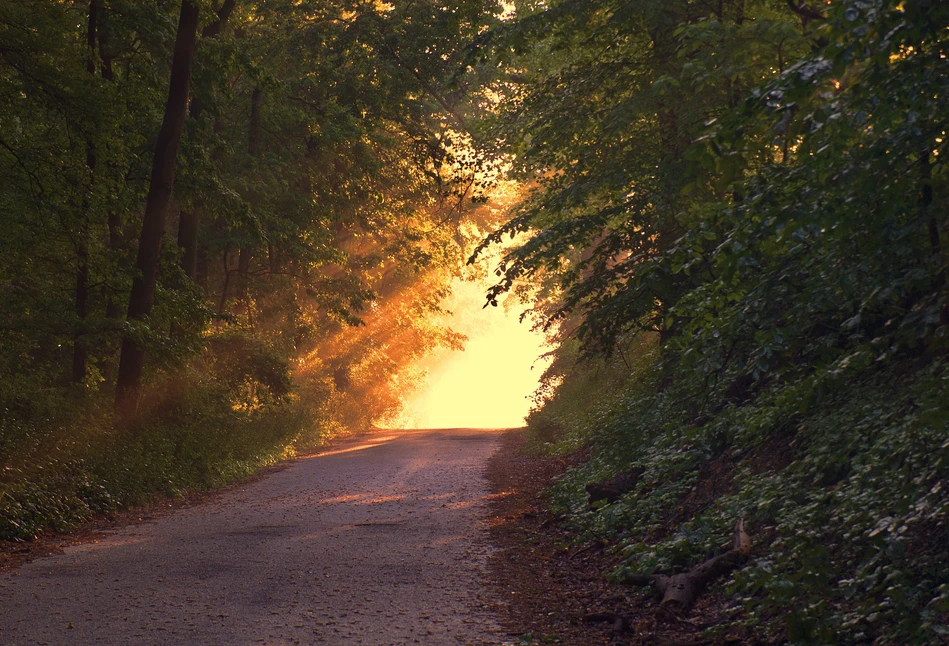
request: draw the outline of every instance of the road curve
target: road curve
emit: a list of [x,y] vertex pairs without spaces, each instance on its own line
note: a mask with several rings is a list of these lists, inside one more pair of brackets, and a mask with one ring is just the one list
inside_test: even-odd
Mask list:
[[503,642],[483,581],[489,548],[484,527],[488,490],[482,473],[488,457],[498,448],[499,432],[453,429],[430,431],[395,431],[341,443],[322,455],[294,460],[287,468],[205,503],[164,516],[150,523],[114,530],[106,539],[67,548],[64,554],[40,559],[0,576],[0,644],[358,644],[392,646],[399,644],[499,644]]

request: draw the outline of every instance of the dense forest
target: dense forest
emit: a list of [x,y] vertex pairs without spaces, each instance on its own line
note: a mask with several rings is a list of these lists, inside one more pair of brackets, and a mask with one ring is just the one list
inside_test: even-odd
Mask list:
[[[621,560],[614,581],[659,588],[665,606],[684,612],[708,585],[729,599],[709,636],[741,633],[748,643],[932,644],[949,636],[949,316],[946,130],[949,113],[949,4],[935,0],[519,0],[511,4],[458,0],[371,2],[327,0],[25,1],[0,3],[0,201],[5,229],[0,244],[0,537],[21,540],[160,493],[215,486],[252,471],[340,429],[365,427],[391,415],[419,377],[416,361],[435,348],[463,343],[439,316],[448,285],[464,264],[503,250],[487,305],[513,292],[557,344],[527,424],[540,450],[585,457],[559,480],[549,500],[580,541],[608,544]],[[492,189],[516,184],[520,197],[506,212],[491,207]],[[670,594],[669,576],[685,574],[687,595]]]
[[[659,588],[665,608],[689,606],[702,585],[718,585],[729,600],[712,632],[743,627],[746,642],[942,644],[949,630],[949,549],[945,487],[949,482],[949,315],[946,152],[949,4],[935,1],[673,2],[559,2],[481,37],[518,70],[497,123],[516,172],[537,187],[496,235],[522,231],[528,240],[506,256],[496,294],[525,285],[547,325],[557,325],[563,341],[529,421],[536,436],[555,452],[586,450],[590,457],[558,482],[551,501],[583,540],[605,542],[623,558],[612,579]],[[731,563],[712,559],[732,545]],[[731,541],[736,524],[745,545]]]
[[465,126],[478,70],[461,64],[469,42],[497,19],[481,2],[411,3],[396,8],[356,2],[176,1],[0,2],[0,159],[4,234],[0,240],[0,537],[20,539],[161,493],[217,486],[344,429],[363,428],[397,411],[402,397],[420,377],[414,361],[437,347],[458,347],[463,338],[444,325],[440,304],[471,243],[496,216],[480,205],[494,169],[487,157],[477,156]]

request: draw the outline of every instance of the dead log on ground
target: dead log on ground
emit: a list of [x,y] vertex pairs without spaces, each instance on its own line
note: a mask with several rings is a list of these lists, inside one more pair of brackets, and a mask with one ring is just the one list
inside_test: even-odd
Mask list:
[[619,474],[599,482],[589,483],[585,487],[588,497],[589,505],[601,500],[613,503],[623,495],[635,489],[639,479],[645,471],[641,466]]
[[684,612],[691,608],[695,600],[705,587],[714,580],[729,573],[747,561],[751,551],[751,539],[744,530],[743,520],[739,520],[736,524],[733,536],[733,547],[724,553],[706,560],[688,572],[672,575],[627,575],[624,582],[630,585],[653,585],[662,596],[661,606],[680,612]]

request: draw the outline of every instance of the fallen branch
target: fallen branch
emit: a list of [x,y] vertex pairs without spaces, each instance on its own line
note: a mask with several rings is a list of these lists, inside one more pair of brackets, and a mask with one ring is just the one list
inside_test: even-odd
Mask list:
[[602,612],[598,613],[592,613],[585,615],[580,619],[586,623],[608,623],[612,624],[612,631],[614,635],[618,635],[631,632],[633,624],[634,616],[627,614],[618,614],[610,612]]
[[613,623],[617,619],[618,615],[612,612],[594,612],[582,616],[581,620],[586,623]]
[[597,542],[591,542],[577,550],[568,557],[568,560],[572,560],[576,557],[596,547],[601,547]]
[[661,606],[673,610],[684,612],[691,608],[696,598],[709,583],[735,569],[746,562],[751,550],[751,539],[744,530],[743,520],[739,520],[735,526],[732,549],[720,555],[708,559],[688,572],[674,575],[626,575],[624,582],[630,585],[653,585],[662,596]]
[[591,505],[596,502],[601,500],[605,500],[609,503],[613,503],[623,495],[635,489],[638,482],[644,471],[642,467],[638,467],[616,475],[606,480],[587,484],[585,488],[588,496],[588,500]]

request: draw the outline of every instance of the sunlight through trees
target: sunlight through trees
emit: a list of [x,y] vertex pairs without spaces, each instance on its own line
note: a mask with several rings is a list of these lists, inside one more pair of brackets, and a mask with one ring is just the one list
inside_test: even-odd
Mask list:
[[[0,538],[23,540],[164,493],[219,486],[341,432],[406,421],[422,426],[517,426],[525,413],[537,450],[590,457],[558,481],[551,499],[581,540],[594,539],[615,548],[617,581],[658,581],[710,561],[735,526],[763,541],[712,586],[727,603],[713,625],[762,643],[931,644],[949,634],[949,554],[944,541],[949,473],[949,174],[945,163],[949,117],[949,2],[934,0],[165,0],[6,0],[0,11]],[[615,496],[586,501],[586,486],[617,478],[628,488]]]
[[522,306],[505,302],[496,308],[482,308],[487,284],[482,280],[471,282],[455,281],[452,285],[453,294],[446,306],[453,314],[449,323],[451,327],[467,336],[463,350],[437,351],[420,365],[428,372],[415,395],[409,396],[401,415],[394,419],[392,425],[414,428],[445,428],[454,427],[505,428],[522,426],[531,406],[532,396],[549,361],[542,357],[550,349],[542,332],[532,329],[530,320],[519,321]]

